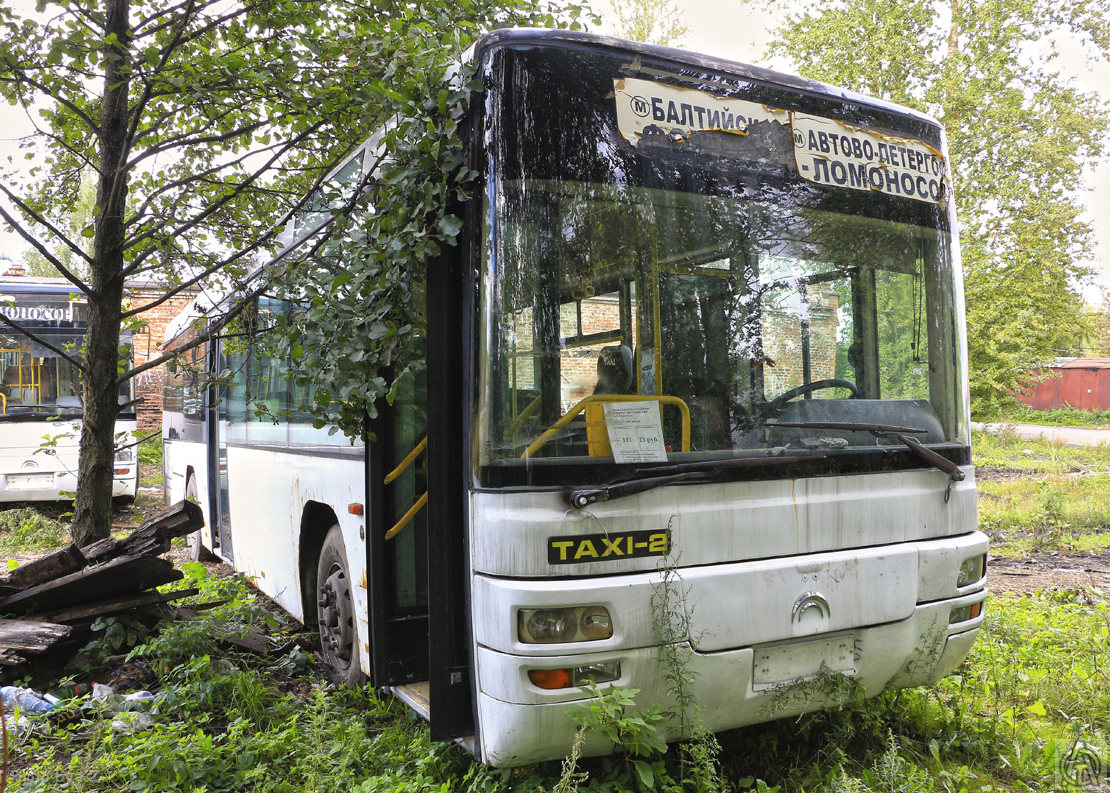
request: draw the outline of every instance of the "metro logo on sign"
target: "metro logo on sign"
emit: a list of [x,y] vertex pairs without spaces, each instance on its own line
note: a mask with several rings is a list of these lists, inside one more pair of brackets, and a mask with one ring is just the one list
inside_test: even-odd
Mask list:
[[938,151],[921,141],[890,136],[848,125],[834,120],[798,113],[792,113],[792,127],[798,173],[807,180],[824,185],[876,192],[932,203],[943,203],[946,199],[947,168],[943,157]]
[[750,125],[762,121],[773,121],[785,125],[790,116],[786,111],[773,109],[761,104],[738,99],[723,98],[706,92],[633,78],[614,79],[618,127],[621,134],[631,145],[636,146],[645,132],[654,131],[682,140],[697,132],[722,132],[741,135],[747,134]]

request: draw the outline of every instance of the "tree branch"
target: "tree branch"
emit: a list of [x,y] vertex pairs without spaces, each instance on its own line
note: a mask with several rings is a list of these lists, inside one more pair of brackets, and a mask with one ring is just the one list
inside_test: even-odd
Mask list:
[[[32,235],[24,229],[21,223],[17,220],[0,205],[0,215],[15,232],[34,247],[48,262],[61,272],[63,276],[88,297],[92,297],[90,287],[69,270],[44,246]],[[0,188],[6,189],[0,184]]]
[[[35,211],[25,202],[17,196],[5,185],[0,182],[0,191],[22,211],[31,217],[34,222],[45,227],[68,248],[80,257],[87,263],[91,264],[92,260],[88,254],[45,218]],[[58,267],[65,273],[65,267]],[[80,282],[75,282],[75,285],[81,286]]]

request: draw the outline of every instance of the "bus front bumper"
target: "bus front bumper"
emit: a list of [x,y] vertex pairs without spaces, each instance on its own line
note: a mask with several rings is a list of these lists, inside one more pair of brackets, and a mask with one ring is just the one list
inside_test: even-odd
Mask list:
[[[693,679],[693,692],[698,712],[694,721],[715,732],[794,715],[874,695],[884,690],[934,683],[954,670],[969,652],[982,623],[983,615],[953,623],[955,610],[984,602],[988,591],[980,591],[917,606],[909,618],[892,623],[810,636],[804,639],[704,653],[680,644],[670,656],[678,658]],[[589,707],[591,701],[582,689],[545,690],[534,686],[527,677],[530,669],[576,668],[596,663],[619,662],[622,675],[610,684],[637,691],[636,702],[639,707],[658,705],[663,712],[674,710],[659,647],[557,656],[525,657],[478,648],[479,688],[477,707],[481,733],[481,760],[495,766],[514,766],[566,756],[577,731],[573,711]],[[614,748],[599,735],[587,735],[581,750],[584,756],[607,754]],[[673,728],[667,735],[668,741],[683,737]]]
[[[0,503],[43,501],[54,501],[72,499],[77,487],[77,477],[69,472],[37,472],[22,474],[0,474]],[[121,497],[133,498],[137,491],[137,464],[129,467],[127,473],[115,476],[113,480],[112,498]]]

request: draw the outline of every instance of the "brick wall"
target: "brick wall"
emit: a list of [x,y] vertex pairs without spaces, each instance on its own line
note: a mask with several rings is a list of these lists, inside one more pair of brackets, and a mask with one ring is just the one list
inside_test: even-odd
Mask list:
[[[134,364],[138,366],[161,355],[166,325],[185,308],[195,295],[187,293],[170,299],[139,314],[138,318],[144,323],[143,328],[135,332],[133,337],[134,351]],[[144,399],[137,407],[139,430],[157,427],[161,423],[162,393],[164,378],[164,367],[160,366],[138,375],[135,384],[135,395]],[[162,289],[131,287],[129,291],[131,306],[140,307],[151,303],[164,294]]]

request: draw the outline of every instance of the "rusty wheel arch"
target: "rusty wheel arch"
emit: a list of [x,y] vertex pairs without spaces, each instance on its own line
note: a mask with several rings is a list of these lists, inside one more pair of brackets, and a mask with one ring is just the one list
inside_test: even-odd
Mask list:
[[335,511],[328,505],[314,501],[307,501],[303,509],[300,522],[298,567],[303,620],[305,627],[315,627],[317,623],[316,570],[322,546],[329,530],[339,522]]

